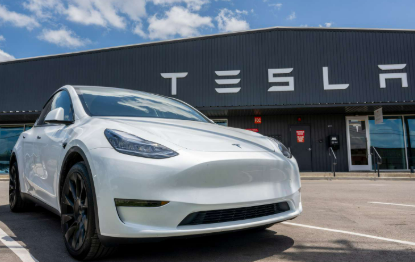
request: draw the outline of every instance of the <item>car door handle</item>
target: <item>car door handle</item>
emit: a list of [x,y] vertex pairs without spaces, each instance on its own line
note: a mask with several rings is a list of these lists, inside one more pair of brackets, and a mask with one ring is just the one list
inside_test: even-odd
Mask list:
[[37,136],[37,139],[41,139],[41,137],[39,136]]

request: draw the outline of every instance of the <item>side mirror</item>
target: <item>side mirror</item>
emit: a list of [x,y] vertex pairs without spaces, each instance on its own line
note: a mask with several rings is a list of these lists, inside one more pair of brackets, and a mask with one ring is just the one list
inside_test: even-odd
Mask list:
[[68,121],[64,119],[64,109],[60,107],[49,112],[46,117],[44,122],[46,123],[65,124],[71,124],[74,122],[72,121]]

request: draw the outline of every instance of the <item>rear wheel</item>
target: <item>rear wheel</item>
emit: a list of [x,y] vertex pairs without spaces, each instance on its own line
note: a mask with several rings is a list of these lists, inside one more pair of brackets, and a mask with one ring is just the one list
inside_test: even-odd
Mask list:
[[61,201],[61,227],[67,249],[74,258],[81,260],[91,260],[104,257],[112,253],[115,249],[103,246],[100,242],[95,225],[95,218],[93,196],[92,188],[87,169],[84,162],[79,162],[71,168],[67,176],[62,190]]
[[17,162],[14,162],[11,166],[9,173],[9,205],[12,212],[20,212],[27,211],[31,206],[32,208],[33,204],[25,201],[22,199],[21,195],[19,179],[18,167]]

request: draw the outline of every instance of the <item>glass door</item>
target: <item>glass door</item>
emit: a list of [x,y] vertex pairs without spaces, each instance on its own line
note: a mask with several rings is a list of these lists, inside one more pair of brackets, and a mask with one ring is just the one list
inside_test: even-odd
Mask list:
[[371,170],[371,165],[370,148],[368,136],[369,136],[368,116],[360,116],[358,117],[346,117],[347,141],[348,145],[348,149],[349,171],[360,171]]

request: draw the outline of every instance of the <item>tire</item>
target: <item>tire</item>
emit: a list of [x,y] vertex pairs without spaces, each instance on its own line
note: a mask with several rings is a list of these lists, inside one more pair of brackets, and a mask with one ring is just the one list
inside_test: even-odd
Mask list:
[[102,245],[99,239],[96,227],[92,186],[89,177],[88,171],[84,162],[79,162],[72,167],[67,174],[61,194],[61,227],[65,244],[68,251],[73,258],[80,260],[93,260],[105,257],[116,251],[114,247],[106,247]]
[[22,212],[30,210],[34,205],[34,204],[28,202],[23,200],[21,195],[19,177],[18,167],[17,162],[14,162],[11,166],[9,172],[9,205],[12,212]]

